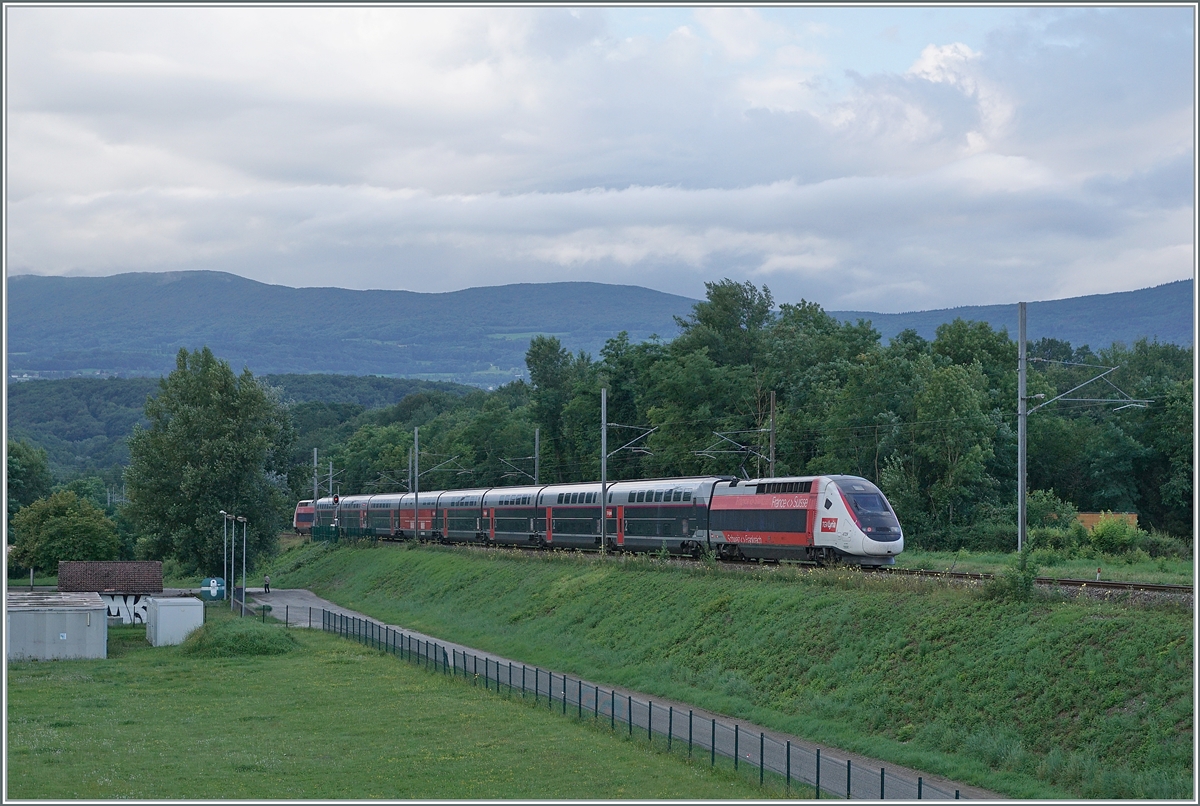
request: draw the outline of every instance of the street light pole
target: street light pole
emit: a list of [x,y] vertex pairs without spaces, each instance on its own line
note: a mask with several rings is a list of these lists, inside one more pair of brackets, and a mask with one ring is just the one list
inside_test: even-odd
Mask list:
[[[220,510],[219,514],[221,514],[223,518],[223,584],[227,584],[228,578],[228,515],[224,510]],[[223,596],[227,593],[223,590]]]
[[[240,614],[243,618],[245,615],[246,577],[246,532],[247,518],[243,516],[238,516],[237,520],[241,522],[243,526],[243,544],[242,567],[242,592]],[[235,541],[236,539],[236,531],[235,533]]]

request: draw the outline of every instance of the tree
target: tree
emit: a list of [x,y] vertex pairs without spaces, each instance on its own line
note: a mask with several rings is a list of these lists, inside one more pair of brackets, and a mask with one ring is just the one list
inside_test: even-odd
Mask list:
[[674,317],[682,333],[672,344],[673,350],[681,354],[694,352],[707,348],[711,359],[720,366],[758,364],[762,340],[772,320],[773,297],[765,284],[760,292],[751,282],[737,283],[727,278],[718,283],[705,283],[707,300],[696,303],[688,318]]
[[14,516],[12,526],[15,533],[15,542],[12,552],[12,561],[21,566],[56,572],[58,562],[66,560],[100,561],[117,559],[119,551],[119,542],[116,525],[98,507],[67,489],[24,507]]
[[18,510],[50,494],[53,482],[48,466],[45,450],[25,442],[8,439],[7,444],[7,517],[10,524],[13,516]]
[[286,408],[246,370],[238,377],[206,347],[192,354],[181,348],[174,371],[159,383],[159,394],[146,400],[147,429],[137,428],[130,440],[130,463],[125,475],[129,502],[125,511],[138,530],[138,554],[151,559],[176,558],[187,572],[219,570],[224,546],[221,510],[248,518],[248,559],[275,551],[277,535],[292,505],[286,493],[286,471],[294,432]]

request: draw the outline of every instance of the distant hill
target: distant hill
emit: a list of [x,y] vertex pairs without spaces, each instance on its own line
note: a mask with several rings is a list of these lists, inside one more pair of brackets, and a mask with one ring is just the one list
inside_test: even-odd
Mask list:
[[[1193,280],[1183,280],[1140,290],[1028,303],[1027,308],[1027,337],[1031,342],[1047,336],[1067,341],[1076,347],[1087,345],[1094,350],[1106,347],[1118,341],[1129,345],[1141,337],[1184,346],[1193,344]],[[911,328],[927,339],[933,339],[938,325],[958,318],[988,322],[996,331],[1005,327],[1012,338],[1016,339],[1018,327],[1018,305],[973,306],[895,314],[847,311],[829,311],[832,316],[851,322],[861,318],[870,320],[885,342],[902,331]]]
[[[534,334],[556,335],[568,349],[598,354],[607,339],[626,329],[635,343],[656,334],[669,341],[678,333],[673,317],[689,314],[696,300],[639,287],[586,283],[517,284],[432,294],[398,291],[356,291],[333,288],[295,288],[259,283],[224,272],[129,273],[102,278],[21,276],[8,278],[8,352],[10,377],[157,376],[172,369],[177,348],[208,346],[237,370],[247,365],[255,374],[324,373],[420,378],[492,386],[525,375],[524,354]],[[1192,287],[1190,279],[1137,291],[1029,303],[1029,339],[1049,336],[1096,349],[1118,341],[1130,343],[1142,336],[1183,345],[1192,344]],[[986,321],[1016,337],[1016,304],[968,307],[899,314],[844,311],[830,312],[843,320],[870,319],[886,340],[910,326],[929,339],[940,324],[958,317]]]
[[[127,464],[129,457],[126,440],[136,424],[149,425],[142,414],[146,398],[158,392],[159,377],[110,378],[75,378],[38,380],[8,385],[8,437],[28,441],[46,449],[51,470],[60,478]],[[375,409],[393,405],[414,392],[438,391],[461,395],[472,391],[472,386],[407,379],[312,374],[308,375],[263,375],[263,382],[280,390],[283,401],[290,404],[313,402],[352,404],[363,409]]]
[[636,342],[657,334],[668,340],[678,333],[672,316],[688,314],[695,300],[644,288],[593,283],[519,284],[431,294],[402,291],[357,291],[334,288],[295,288],[264,284],[222,272],[131,273],[105,277],[46,277],[25,275],[8,278],[9,376],[57,377],[92,374],[158,375],[172,369],[177,348],[208,346],[237,370],[246,365],[256,374],[301,373],[377,374],[493,385],[524,375],[524,355],[532,334],[556,334],[567,348],[597,354],[607,340],[625,329]]

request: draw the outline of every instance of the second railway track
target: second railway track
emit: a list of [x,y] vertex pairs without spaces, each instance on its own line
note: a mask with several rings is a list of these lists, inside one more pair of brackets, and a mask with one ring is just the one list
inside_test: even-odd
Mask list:
[[[1187,585],[1100,580],[1089,580],[1051,577],[1037,577],[1034,582],[1041,586],[1051,587],[1088,588],[1096,589],[1184,594],[1189,595],[1193,593],[1193,585]],[[889,568],[882,572],[886,573],[969,581],[986,581],[994,578],[995,574],[983,573],[939,571],[934,570]]]

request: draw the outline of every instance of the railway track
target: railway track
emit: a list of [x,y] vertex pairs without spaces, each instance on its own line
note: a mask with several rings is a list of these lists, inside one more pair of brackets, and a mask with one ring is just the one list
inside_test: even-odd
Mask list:
[[[1132,591],[1181,595],[1193,595],[1193,585],[1187,585],[1075,579],[1050,577],[1036,577],[1034,583],[1040,586],[1051,587],[1102,590]],[[916,576],[948,580],[985,582],[995,578],[995,574],[987,573],[940,571],[928,569],[909,569],[889,567],[863,568],[864,572]],[[744,568],[748,570],[762,567],[760,563],[752,561],[727,561],[721,564],[728,568]],[[544,550],[533,546],[515,545],[504,547],[525,551],[534,552]],[[671,562],[693,563],[697,560],[681,556],[671,556]],[[495,546],[487,545],[475,547],[491,551]]]
[[[1035,583],[1042,586],[1052,587],[1089,588],[1096,589],[1153,592],[1181,594],[1193,594],[1193,586],[1187,585],[1075,579],[1047,577],[1036,577]],[[971,581],[986,581],[994,578],[994,574],[981,573],[938,571],[934,570],[886,568],[885,573]]]

